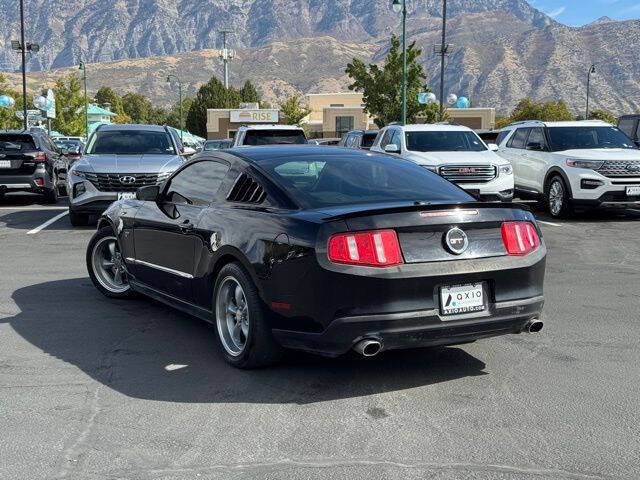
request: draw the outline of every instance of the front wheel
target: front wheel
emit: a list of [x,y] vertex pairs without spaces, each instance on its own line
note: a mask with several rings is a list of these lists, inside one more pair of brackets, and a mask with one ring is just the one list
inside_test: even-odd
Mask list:
[[220,271],[216,280],[213,300],[216,330],[224,359],[233,366],[246,369],[266,366],[277,362],[282,354],[282,349],[274,339],[264,313],[264,309],[256,288],[251,278],[239,263],[231,263],[224,266]]
[[563,218],[569,216],[572,211],[572,207],[568,189],[563,179],[559,176],[554,176],[550,181],[546,190],[546,205],[551,215],[556,218]]
[[90,278],[98,290],[106,296],[112,298],[127,298],[133,295],[128,280],[124,260],[119,245],[118,241],[111,227],[103,227],[94,234],[87,248],[86,259],[87,267]]

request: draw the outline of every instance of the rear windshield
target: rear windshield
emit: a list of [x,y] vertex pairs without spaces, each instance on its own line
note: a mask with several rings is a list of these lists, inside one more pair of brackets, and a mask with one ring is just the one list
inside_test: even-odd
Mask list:
[[472,197],[461,189],[437,175],[410,161],[383,155],[362,153],[362,155],[310,155],[291,157],[272,158],[258,162],[260,166],[287,190],[289,194],[305,208],[314,208],[362,203],[397,202],[421,202],[444,201],[462,202],[473,201]]
[[551,127],[547,129],[549,134],[550,144],[552,151],[561,151],[575,149],[610,148],[619,148],[630,149],[637,148],[633,141],[623,133],[616,127],[610,126],[591,127],[586,126],[584,127]]
[[137,130],[125,130],[117,131],[112,130],[108,131],[98,131],[93,135],[87,148],[87,154],[116,154],[123,155],[146,154],[167,154],[172,155],[176,153],[168,133],[164,132]]
[[35,144],[33,138],[29,135],[0,134],[0,151],[13,152],[32,151],[36,149]]
[[297,130],[293,129],[291,130],[247,130],[245,136],[243,143],[245,145],[263,145],[286,144],[306,144],[307,140],[302,130]]
[[467,131],[418,131],[416,132],[406,132],[406,138],[407,150],[411,151],[426,152],[472,151],[476,152],[487,150],[483,143],[475,133]]
[[361,144],[362,149],[363,148],[370,148],[373,144],[377,136],[377,133],[372,133],[374,134],[369,133],[365,133],[363,136]]

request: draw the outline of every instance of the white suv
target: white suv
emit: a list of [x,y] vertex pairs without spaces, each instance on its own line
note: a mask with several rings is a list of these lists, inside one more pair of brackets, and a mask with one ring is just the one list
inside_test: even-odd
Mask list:
[[574,205],[599,206],[626,206],[630,204],[640,204],[640,152],[634,142],[613,125],[597,120],[558,122],[527,121],[514,123],[502,130],[498,138],[499,147],[498,154],[512,163],[514,169],[516,189],[520,197],[530,197],[543,199],[552,216],[561,217],[570,214]]
[[492,151],[498,148],[490,143],[490,148],[469,128],[457,125],[437,124],[417,124],[415,125],[389,125],[380,131],[371,149],[373,151],[397,154],[422,166],[457,184],[480,199],[488,201],[511,201],[513,197],[514,179],[511,165]]
[[255,124],[257,125],[241,126],[236,133],[232,147],[249,146],[285,144],[307,144],[307,140],[304,131],[301,127],[293,125],[285,125]]

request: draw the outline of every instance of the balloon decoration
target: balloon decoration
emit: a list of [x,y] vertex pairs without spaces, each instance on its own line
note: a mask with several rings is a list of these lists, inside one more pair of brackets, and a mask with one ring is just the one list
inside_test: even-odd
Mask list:
[[0,108],[9,108],[13,107],[14,104],[15,106],[15,101],[12,97],[5,95],[1,95],[0,98]]
[[39,109],[44,111],[48,110],[53,106],[53,102],[49,99],[43,96],[38,96],[34,98],[33,103],[35,107]]
[[447,103],[450,105],[454,105],[458,99],[457,95],[456,95],[452,93],[447,96]]
[[421,104],[432,104],[436,102],[436,98],[435,94],[431,92],[427,93],[428,92],[423,92],[418,94],[418,102]]
[[459,97],[456,102],[456,107],[462,109],[470,108],[469,107],[469,105],[470,103],[467,97],[461,96],[463,97]]

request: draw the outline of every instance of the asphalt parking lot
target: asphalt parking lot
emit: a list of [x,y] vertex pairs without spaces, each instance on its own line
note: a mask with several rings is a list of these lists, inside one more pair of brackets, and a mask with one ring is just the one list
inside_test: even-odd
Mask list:
[[0,201],[0,456],[0,479],[233,479],[326,478],[419,479],[640,478],[640,210],[586,213],[570,220],[550,220],[539,212],[548,251],[543,332],[502,337],[454,347],[384,353],[369,360],[351,356],[331,360],[291,352],[277,368],[243,372],[226,365],[216,352],[214,330],[207,324],[148,300],[116,301],[105,299],[91,284],[85,268],[85,247],[95,228],[71,229],[62,200],[56,207],[39,205],[37,196],[11,195]]

